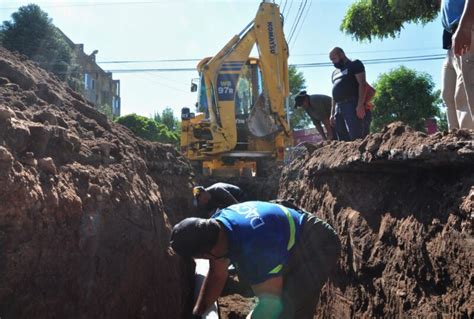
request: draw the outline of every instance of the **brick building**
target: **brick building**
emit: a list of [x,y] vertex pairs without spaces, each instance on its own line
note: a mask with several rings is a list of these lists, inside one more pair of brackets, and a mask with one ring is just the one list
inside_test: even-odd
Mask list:
[[89,54],[84,53],[84,44],[76,44],[65,35],[59,28],[58,30],[66,42],[75,53],[77,63],[81,68],[83,74],[84,88],[84,97],[98,108],[107,105],[111,108],[112,113],[114,117],[120,116],[121,107],[120,92],[120,80],[114,80],[112,77],[112,73],[104,71],[96,62],[96,54],[99,52],[96,50]]

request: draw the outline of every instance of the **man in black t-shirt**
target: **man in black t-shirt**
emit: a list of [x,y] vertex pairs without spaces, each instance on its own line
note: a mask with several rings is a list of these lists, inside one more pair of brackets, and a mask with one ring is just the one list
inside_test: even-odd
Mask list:
[[205,210],[207,214],[212,215],[216,209],[220,209],[235,204],[239,203],[244,201],[245,194],[239,187],[231,184],[218,182],[206,188],[202,186],[197,186],[193,188],[194,201],[194,205],[200,208]]
[[331,116],[331,120],[336,129],[336,133],[339,140],[354,140],[358,138],[363,138],[369,133],[369,129],[371,118],[371,113],[367,108],[365,100],[366,96],[367,84],[365,76],[365,68],[362,62],[358,60],[350,61],[341,48],[337,47],[331,50],[329,57],[336,68],[332,76],[333,88],[332,92],[333,98],[333,102]]

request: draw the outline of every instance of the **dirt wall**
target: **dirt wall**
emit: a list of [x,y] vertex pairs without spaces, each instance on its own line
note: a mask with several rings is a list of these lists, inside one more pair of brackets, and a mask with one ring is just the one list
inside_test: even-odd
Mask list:
[[57,79],[23,57],[14,55],[0,47],[0,318],[185,318],[190,307],[189,298],[192,291],[192,266],[167,252],[170,225],[191,214],[191,202],[186,193],[191,192],[189,180],[191,171],[189,164],[170,146],[146,142],[133,136],[126,128],[108,121],[104,115],[96,111],[77,93],[69,89]]
[[337,269],[321,295],[317,318],[413,317],[446,318],[472,318],[474,314],[474,252],[474,153],[473,132],[463,130],[430,136],[414,131],[400,123],[395,123],[386,128],[384,132],[372,135],[364,140],[348,143],[328,142],[307,146],[307,152],[284,170],[280,185],[279,197],[295,197],[299,205],[316,214],[334,226],[343,243],[342,256]]

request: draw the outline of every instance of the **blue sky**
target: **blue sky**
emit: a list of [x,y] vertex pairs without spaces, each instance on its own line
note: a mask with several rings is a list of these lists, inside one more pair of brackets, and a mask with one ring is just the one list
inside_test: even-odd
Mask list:
[[[97,61],[179,59],[198,59],[216,54],[233,35],[240,32],[254,17],[260,0],[104,0],[95,1],[83,0],[70,0],[20,1],[0,0],[0,21],[9,20],[11,15],[19,6],[34,2],[41,6],[52,18],[54,24],[76,43],[84,43],[86,54],[98,49]],[[308,0],[306,8],[311,4],[305,19],[301,18],[300,23],[301,30],[296,32],[290,45],[290,64],[321,62],[329,62],[328,53],[333,46],[340,46],[345,50],[349,58],[362,60],[384,58],[439,54],[446,53],[441,48],[441,24],[439,19],[427,25],[406,25],[399,38],[360,43],[340,31],[339,27],[347,8],[355,1],[337,0]],[[181,107],[192,107],[196,100],[196,94],[190,92],[190,81],[197,76],[197,72],[183,72],[114,74],[114,79],[121,79],[122,115],[133,113],[149,116],[170,106],[179,117]],[[331,67],[301,69],[307,81],[308,93],[331,94]],[[194,68],[197,62],[149,63],[119,64],[100,64],[106,70],[132,68]],[[403,63],[408,67],[430,74],[439,90],[442,60]],[[285,32],[288,36],[302,0],[276,0],[285,10]],[[380,74],[400,65],[399,63],[365,65],[368,82],[374,82]]]

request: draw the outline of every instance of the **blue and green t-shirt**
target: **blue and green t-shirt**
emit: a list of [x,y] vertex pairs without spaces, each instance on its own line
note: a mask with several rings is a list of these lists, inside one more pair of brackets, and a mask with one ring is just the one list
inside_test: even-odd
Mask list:
[[465,0],[443,0],[441,5],[442,19],[442,24],[445,30],[453,34],[453,27],[458,24],[462,15],[464,8],[465,4]]
[[212,217],[221,223],[225,228],[229,243],[229,258],[242,276],[252,284],[258,284],[274,276],[280,275],[288,260],[289,254],[299,236],[304,215],[294,210],[280,205],[264,202],[253,201],[233,205],[218,211]]

